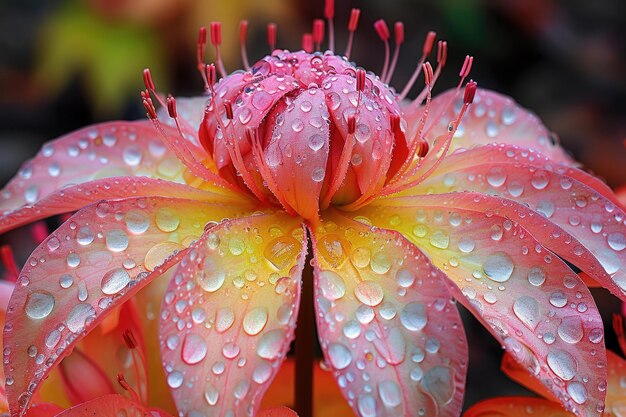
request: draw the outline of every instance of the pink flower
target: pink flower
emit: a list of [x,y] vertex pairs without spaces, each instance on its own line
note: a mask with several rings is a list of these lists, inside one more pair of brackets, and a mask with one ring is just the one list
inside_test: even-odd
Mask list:
[[[189,100],[160,99],[165,110],[158,114],[151,100],[157,97],[149,70],[145,75],[147,91],[142,94],[151,122],[115,122],[88,127],[47,144],[2,191],[2,231],[48,216],[79,210],[35,250],[20,274],[7,311],[4,344],[6,391],[12,417],[24,413],[45,376],[108,314],[170,268],[175,267],[158,312],[161,356],[168,384],[181,416],[256,415],[262,396],[279,369],[293,339],[309,238],[313,249],[316,319],[324,356],[350,406],[359,416],[459,416],[467,367],[467,344],[454,298],[467,307],[492,333],[567,409],[580,416],[600,416],[605,402],[607,373],[602,321],[589,290],[566,261],[625,301],[626,217],[609,187],[576,167],[534,115],[518,107],[512,100],[469,83],[459,92],[473,60],[464,61],[459,88],[431,100],[430,91],[446,60],[446,43],[438,42],[437,69],[424,62],[434,46],[435,34],[429,33],[414,77],[399,95],[389,85],[396,59],[389,60],[389,29],[381,19],[374,26],[388,48],[382,75],[367,73],[334,52],[334,35],[329,24],[329,53],[311,53],[323,42],[323,23],[303,39],[303,52],[275,51],[249,69],[227,75],[219,58],[220,26],[213,23],[209,34],[217,52],[216,66],[199,64],[208,94]],[[421,70],[427,85],[413,102],[403,100]],[[401,23],[394,28],[397,52],[405,35]],[[200,30],[199,57],[203,55],[207,32]],[[359,18],[355,10],[348,27],[352,36]],[[331,24],[334,11],[329,0],[325,13]],[[275,26],[270,26],[269,43],[275,43]],[[216,84],[216,70],[224,76]]]

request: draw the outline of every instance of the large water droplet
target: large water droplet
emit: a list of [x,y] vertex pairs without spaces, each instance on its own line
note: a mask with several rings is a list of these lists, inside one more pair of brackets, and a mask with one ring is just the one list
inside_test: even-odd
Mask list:
[[54,296],[46,292],[34,292],[29,294],[25,307],[25,312],[27,316],[33,319],[42,319],[48,316],[52,311],[55,305],[55,300]]
[[324,140],[323,136],[320,134],[314,134],[309,137],[308,141],[308,145],[311,150],[316,151],[320,150],[323,146],[325,141]]
[[162,231],[167,233],[175,231],[179,227],[180,223],[180,219],[178,213],[172,208],[163,207],[156,210],[155,220],[157,227]]
[[101,284],[101,288],[103,293],[107,295],[111,295],[116,294],[120,291],[127,286],[130,281],[130,277],[127,271],[121,268],[117,268],[110,271],[105,274],[102,279]]
[[206,357],[208,349],[205,340],[199,335],[195,333],[190,333],[185,336],[185,338],[183,342],[181,354],[182,360],[186,363],[190,365],[196,364],[202,361]]
[[95,311],[93,307],[89,304],[85,303],[80,303],[75,306],[70,312],[66,320],[66,324],[69,331],[73,333],[79,333],[83,331],[85,327],[87,320],[95,317]]
[[535,266],[530,269],[528,275],[528,280],[531,285],[536,286],[540,286],[545,282],[546,278],[545,273],[541,267],[539,267]]
[[216,313],[215,324],[215,328],[218,333],[222,333],[229,329],[233,325],[235,317],[234,313],[232,309],[228,307],[218,309]]
[[495,167],[490,168],[486,176],[488,184],[496,188],[501,186],[505,183],[507,176],[506,172],[503,167],[497,166],[493,166]]
[[379,395],[382,401],[385,405],[389,407],[393,407],[398,406],[401,402],[402,398],[400,390],[398,386],[395,382],[390,380],[386,380],[379,383],[378,388]]
[[573,356],[569,353],[562,350],[555,349],[548,352],[547,361],[550,368],[556,375],[564,380],[569,381],[575,376],[577,369],[577,364]]
[[321,270],[319,274],[319,288],[326,299],[333,301],[341,298],[345,295],[346,289],[345,283],[341,276],[335,272],[330,270]]
[[453,376],[453,372],[450,368],[442,366],[435,366],[425,373],[422,380],[422,385],[431,395],[439,405],[444,405],[449,403],[453,396],[455,391]]
[[434,247],[441,249],[447,249],[449,245],[449,236],[446,231],[438,230],[431,234],[429,242]]
[[534,331],[540,320],[539,304],[536,299],[530,296],[521,296],[514,301],[513,310],[515,314],[525,326]]
[[570,396],[575,403],[579,404],[584,404],[588,398],[588,394],[586,389],[582,383],[575,381],[569,383],[567,387],[567,391]]
[[404,306],[404,307],[400,314],[400,320],[402,324],[407,330],[414,331],[419,331],[423,329],[427,323],[426,309],[423,303],[417,302],[413,302]]
[[350,251],[351,244],[340,236],[333,234],[327,234],[320,238],[317,243],[317,249],[322,257],[334,268],[338,268],[344,263],[348,256]]
[[247,312],[244,318],[243,325],[244,331],[249,335],[253,336],[259,334],[264,327],[267,323],[268,319],[268,313],[266,307],[257,307]]
[[106,235],[106,244],[108,249],[113,252],[121,252],[127,249],[129,242],[128,236],[123,230],[119,229],[115,229],[109,231]]
[[266,259],[269,261],[279,270],[283,269],[295,262],[296,258],[300,251],[302,246],[296,239],[290,236],[281,236],[268,243],[263,252]]
[[621,251],[625,249],[626,247],[626,239],[623,233],[615,232],[614,233],[610,233],[607,237],[607,242],[610,248],[616,251]]
[[172,371],[167,377],[167,383],[169,387],[175,389],[175,388],[179,388],[183,383],[183,375],[181,372],[177,371]]
[[330,361],[332,365],[335,369],[340,370],[344,369],[348,367],[352,361],[352,356],[348,348],[342,344],[338,343],[331,343],[328,348],[328,356]]
[[384,296],[384,292],[380,284],[376,282],[372,281],[361,281],[356,287],[354,291],[356,298],[362,303],[368,306],[376,306],[382,302]]
[[148,218],[142,211],[133,209],[128,211],[125,215],[125,222],[128,229],[132,234],[139,235],[147,231],[149,227],[150,223]]
[[373,254],[370,265],[371,269],[376,273],[382,275],[387,273],[391,268],[392,263],[390,258],[388,254],[384,251],[380,251]]
[[198,272],[196,280],[199,286],[204,290],[208,292],[214,292],[220,289],[224,283],[226,275],[224,270],[215,270],[212,268],[208,270],[202,270]]
[[262,362],[254,369],[252,377],[253,381],[258,384],[262,384],[268,381],[271,376],[272,370],[271,366],[265,362]]
[[514,267],[512,260],[509,255],[503,252],[497,252],[488,256],[483,265],[483,269],[487,277],[497,282],[505,282],[511,277]]
[[581,318],[578,316],[567,316],[569,317],[564,317],[562,321],[557,330],[559,337],[564,341],[568,343],[573,344],[578,343],[583,337],[583,328]]
[[218,402],[219,398],[219,393],[218,391],[212,383],[208,382],[205,389],[204,396],[205,399],[207,403],[211,406],[213,406]]
[[77,243],[83,246],[86,246],[90,244],[94,241],[95,235],[91,228],[88,226],[82,226],[78,231],[76,235],[76,239]]
[[281,353],[281,349],[285,341],[285,332],[281,329],[276,329],[268,332],[262,335],[257,345],[257,355],[263,359],[272,360],[276,359]]
[[376,401],[374,397],[368,394],[369,395],[363,395],[358,398],[357,402],[357,406],[359,413],[360,417],[377,417],[377,405]]

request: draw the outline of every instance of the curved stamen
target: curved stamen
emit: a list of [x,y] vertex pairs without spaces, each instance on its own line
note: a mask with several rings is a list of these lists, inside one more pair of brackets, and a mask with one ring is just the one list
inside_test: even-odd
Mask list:
[[315,51],[321,51],[321,45],[324,39],[325,23],[323,19],[315,19],[313,23],[312,33],[313,41],[315,45]]
[[326,18],[328,23],[329,35],[329,50],[334,52],[334,25],[333,21],[334,15],[334,0],[325,0],[325,10],[324,14]]
[[411,77],[405,86],[400,94],[397,98],[400,101],[406,97],[416,81],[422,69],[422,65],[432,50],[436,36],[436,32],[430,31],[428,33],[423,46],[422,55],[419,60],[415,70]]
[[207,41],[207,31],[205,27],[201,27],[198,34],[197,49],[197,70],[199,71],[204,83],[204,92],[208,91],[208,84],[206,78],[205,69],[206,63],[205,65],[204,59]]
[[383,82],[389,84],[394,73],[399,56],[401,46],[404,41],[404,26],[402,22],[396,22],[394,26],[394,31],[395,45],[394,52],[389,72]]
[[374,23],[374,27],[378,35],[383,42],[385,47],[385,56],[383,68],[381,72],[380,79],[385,80],[389,64],[390,54],[390,48],[389,43],[390,33],[386,23],[383,19],[379,19]]
[[240,20],[240,49],[242,62],[243,66],[246,71],[250,70],[250,67],[247,54],[246,43],[247,34],[248,26],[248,20]]
[[210,27],[211,37],[210,35],[211,43],[215,48],[216,61],[216,65],[222,77],[226,77],[227,73],[222,60],[220,48],[222,41],[221,26],[221,22],[211,22]]

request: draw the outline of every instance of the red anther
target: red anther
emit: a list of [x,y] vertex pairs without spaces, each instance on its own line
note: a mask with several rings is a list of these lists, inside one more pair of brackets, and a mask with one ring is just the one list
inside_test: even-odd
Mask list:
[[207,32],[206,27],[200,27],[198,35],[198,45],[202,46],[206,45],[207,41]]
[[386,42],[389,38],[390,37],[390,33],[386,23],[383,19],[379,19],[374,23],[374,27],[378,35],[381,39],[382,40]]
[[128,391],[132,391],[131,387],[125,379],[122,373],[118,373],[117,378],[119,384],[124,390]]
[[395,44],[397,45],[401,45],[404,41],[404,27],[403,22],[397,21],[399,22],[395,22],[394,28]]
[[269,23],[267,26],[267,37],[269,46],[272,51],[274,50],[276,45],[277,29],[277,25],[274,23]]
[[230,101],[228,100],[227,99],[224,103],[226,114],[227,119],[231,120],[234,118],[233,113],[232,105]]
[[171,118],[177,118],[176,100],[173,96],[168,96],[167,99],[167,103],[168,113]]
[[355,32],[358,26],[359,19],[360,15],[360,9],[354,8],[351,11],[348,27],[349,32]]
[[312,53],[314,49],[313,35],[310,33],[304,33],[302,37],[302,49],[307,53]]
[[425,40],[423,47],[423,52],[424,56],[425,56],[429,55],[432,50],[436,36],[436,32],[432,31],[429,31]]
[[425,83],[427,86],[431,86],[433,79],[433,70],[431,65],[428,61],[422,65],[424,73]]
[[240,43],[244,43],[246,42],[248,26],[249,22],[246,20],[241,20],[239,29],[240,29],[239,33],[240,39]]
[[332,19],[334,16],[335,9],[334,4],[334,0],[326,0],[325,2],[324,17],[328,19]]
[[348,117],[347,122],[348,130],[348,134],[354,134],[354,133],[356,129],[356,117],[354,114],[350,114]]
[[213,46],[217,46],[221,45],[222,41],[221,26],[221,22],[211,22],[210,25],[211,39],[211,43]]
[[429,150],[429,146],[428,142],[422,139],[419,139],[419,143],[416,152],[417,156],[421,158],[425,157]]
[[473,57],[468,55],[465,58],[462,68],[459,74],[460,77],[467,77],[471,69],[473,61]]
[[149,68],[145,68],[143,72],[144,83],[147,89],[153,91],[151,90],[155,90],[155,86],[152,77],[151,72]]
[[135,349],[138,345],[137,341],[134,334],[130,329],[126,329],[123,333],[123,337],[124,341],[129,349]]
[[205,67],[205,68],[207,80],[209,84],[210,88],[214,86],[216,82],[216,68],[214,64],[210,64]]
[[477,87],[477,83],[472,80],[471,80],[466,84],[465,88],[464,97],[464,103],[466,104],[470,104],[473,102],[475,95]]
[[152,120],[156,120],[157,118],[156,110],[152,102],[151,98],[147,97],[142,100],[143,105],[146,109],[147,113],[147,116]]
[[356,87],[357,91],[363,91],[365,86],[366,74],[365,70],[364,70],[360,68],[356,70]]
[[314,43],[318,45],[322,43],[324,39],[325,25],[325,21],[322,19],[315,19],[313,23],[313,30],[312,34]]
[[438,41],[438,46],[437,61],[440,66],[444,66],[447,60],[447,42],[442,40]]

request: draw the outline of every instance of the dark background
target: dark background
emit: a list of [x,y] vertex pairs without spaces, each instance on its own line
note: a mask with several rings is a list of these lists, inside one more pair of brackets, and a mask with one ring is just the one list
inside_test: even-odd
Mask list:
[[[322,16],[322,1],[286,0],[230,0],[226,1],[186,0],[0,0],[0,183],[4,184],[16,171],[22,161],[33,155],[45,141],[90,123],[114,119],[138,119],[146,116],[138,96],[143,84],[140,70],[150,65],[158,88],[180,95],[195,95],[201,93],[201,81],[195,70],[196,28],[213,20],[222,20],[226,66],[231,70],[239,67],[238,22],[241,17],[250,19],[248,49],[251,63],[266,54],[265,24],[274,19],[278,24],[278,46],[299,49],[302,32],[311,31],[311,19]],[[405,22],[406,39],[393,83],[399,91],[412,72],[428,30],[436,30],[439,37],[448,41],[449,52],[448,67],[434,91],[440,92],[456,84],[458,71],[466,53],[476,56],[471,76],[483,87],[501,91],[537,113],[551,130],[559,134],[562,145],[589,169],[605,179],[613,188],[626,184],[626,75],[626,3],[622,0],[533,0],[416,0],[352,1],[336,0],[337,50],[343,52],[350,7],[363,9],[352,58],[359,65],[377,72],[382,67],[383,47],[372,28],[373,21],[383,16],[391,27],[398,18]],[[497,395],[527,393],[498,373],[501,349],[472,318],[466,325],[471,350],[466,405]],[[595,294],[607,324],[611,314],[620,308],[617,299],[599,290]],[[616,350],[615,337],[607,330],[607,345]],[[18,260],[23,261],[27,253],[18,253]]]

